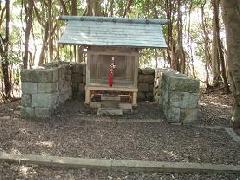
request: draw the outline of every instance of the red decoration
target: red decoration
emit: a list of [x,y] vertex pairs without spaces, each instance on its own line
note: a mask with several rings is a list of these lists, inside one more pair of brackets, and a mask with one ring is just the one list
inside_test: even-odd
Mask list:
[[112,87],[113,81],[113,73],[110,69],[109,71],[108,76],[108,83],[110,87]]
[[114,62],[114,56],[112,59],[112,64],[111,62],[110,67],[108,75],[108,83],[111,88],[113,84],[113,74],[114,70],[116,67],[115,63]]

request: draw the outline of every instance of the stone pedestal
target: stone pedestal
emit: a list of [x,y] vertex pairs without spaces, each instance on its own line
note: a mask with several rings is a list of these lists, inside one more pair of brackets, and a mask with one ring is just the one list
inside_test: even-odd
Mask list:
[[181,123],[189,123],[193,122],[197,120],[198,108],[199,93],[200,83],[199,81],[188,77],[188,76],[184,75],[172,70],[168,69],[156,69],[155,88],[154,92],[155,96],[155,99],[161,106],[168,122]]
[[41,118],[50,117],[56,108],[62,103],[71,98],[72,94],[71,81],[71,73],[69,64],[63,64],[56,67],[45,67],[45,69],[22,70],[21,75],[22,95],[21,106],[22,106],[21,111],[21,115],[24,117],[34,117]]

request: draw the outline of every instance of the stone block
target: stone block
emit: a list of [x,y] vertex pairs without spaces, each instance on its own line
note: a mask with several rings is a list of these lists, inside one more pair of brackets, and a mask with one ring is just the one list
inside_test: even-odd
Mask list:
[[199,92],[200,85],[200,81],[189,78],[186,76],[179,76],[177,77],[173,76],[169,76],[168,79],[169,86],[169,90],[183,92],[195,92],[195,93]]
[[137,96],[138,101],[142,101],[145,100],[146,96],[145,98],[145,93],[141,92],[139,92],[138,91]]
[[166,106],[164,111],[165,113],[165,115],[167,119],[167,121],[173,123],[171,122],[176,123],[180,122],[180,116],[181,112],[180,108],[170,107],[172,106],[168,107]]
[[21,113],[21,116],[25,118],[28,118],[35,117],[35,109],[31,107],[21,107],[21,111],[20,109]]
[[160,94],[160,101],[159,101],[161,105],[166,106],[164,105],[168,105],[169,101],[168,97],[169,99],[169,92],[167,91],[161,91]]
[[145,83],[154,84],[154,76],[152,75],[139,75],[138,80],[138,82],[144,82]]
[[83,83],[86,84],[86,76],[84,74],[83,79]]
[[54,82],[55,83],[39,83],[37,84],[38,88],[38,93],[50,93],[57,92],[58,90],[58,83]]
[[138,91],[143,92],[148,92],[149,90],[149,84],[147,83],[138,83]]
[[118,108],[99,108],[97,112],[97,115],[107,115],[116,116],[123,115],[123,110]]
[[152,84],[150,85],[149,86],[149,92],[154,92],[154,85]]
[[86,74],[86,64],[82,64],[83,75],[85,76]]
[[64,82],[66,81],[60,80],[58,82],[58,89],[61,93],[61,91],[64,87]]
[[142,69],[142,74],[149,75],[154,75],[155,74],[155,70],[150,68],[144,68],[146,69]]
[[71,78],[73,83],[83,83],[83,75],[79,74],[72,74],[72,77]]
[[79,85],[79,91],[83,91],[81,92],[85,91],[85,84],[81,83]]
[[41,82],[56,82],[58,79],[58,68],[53,68],[51,69],[42,69],[26,70],[22,70],[21,73],[21,78],[22,82],[32,82],[36,83]]
[[35,116],[38,118],[44,118],[51,117],[52,113],[53,115],[53,110],[49,108],[35,108]]
[[94,109],[101,108],[101,102],[90,102],[90,107]]
[[25,94],[36,94],[38,92],[37,83],[27,82],[22,82],[21,87],[22,85],[22,93]]
[[79,83],[74,83],[73,81],[72,86],[72,92],[78,92],[79,90]]
[[151,102],[153,101],[154,97],[153,93],[148,92],[147,94],[146,92],[146,100],[147,100]]
[[119,102],[117,101],[105,100],[101,102],[102,107],[105,108],[118,108],[119,106]]
[[170,92],[169,98],[169,102],[171,106],[181,108],[196,108],[198,104],[198,94],[196,93],[180,92],[174,92],[176,91],[172,92],[174,91]]
[[34,70],[32,70],[22,69],[20,73],[21,77],[21,82],[32,82],[32,80],[31,77],[32,79],[31,75]]
[[58,77],[58,68],[54,68],[56,69],[52,69],[52,71],[53,77],[52,82],[57,82],[59,78]]
[[198,109],[196,108],[190,108],[188,109],[181,109],[180,121],[184,124],[187,124],[196,122],[198,117]]
[[132,111],[132,104],[130,103],[119,103],[119,108],[123,110],[124,111]]
[[71,82],[71,74],[65,74],[65,80]]
[[58,68],[58,79],[60,80],[64,80],[65,78],[65,68],[62,66]]
[[32,97],[32,107],[50,108],[54,108],[58,106],[58,99],[59,95],[58,93],[50,94],[42,93],[38,93],[40,94],[33,94]]
[[23,94],[21,98],[21,105],[25,107],[31,107],[32,103],[32,95],[30,94]]
[[72,69],[72,73],[75,73],[83,75],[85,70],[86,64],[72,64],[71,69]]

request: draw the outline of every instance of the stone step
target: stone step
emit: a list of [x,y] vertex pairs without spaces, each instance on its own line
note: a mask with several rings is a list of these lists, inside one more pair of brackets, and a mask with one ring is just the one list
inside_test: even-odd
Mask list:
[[132,104],[130,103],[119,103],[119,108],[123,110],[125,112],[129,112],[130,111],[131,113],[132,109]]
[[119,103],[121,102],[115,101],[110,101],[104,100],[106,101],[101,101],[101,107],[106,108],[118,108],[119,107]]
[[119,108],[98,108],[97,115],[107,115],[118,116],[123,115],[123,110]]
[[101,97],[101,101],[120,101],[120,99],[121,101],[120,96],[112,96],[106,95],[102,95]]

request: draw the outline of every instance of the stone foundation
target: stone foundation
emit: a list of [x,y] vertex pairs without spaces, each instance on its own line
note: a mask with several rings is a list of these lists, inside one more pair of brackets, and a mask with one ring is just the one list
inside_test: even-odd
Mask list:
[[138,101],[153,101],[154,97],[153,92],[154,86],[155,70],[153,69],[148,68],[144,69],[139,69],[138,72],[138,93],[137,97]]
[[161,106],[168,122],[181,123],[188,123],[193,122],[197,120],[198,108],[199,91],[200,83],[198,80],[192,79],[186,76],[187,75],[180,74],[172,70],[166,69],[157,69],[155,75],[155,87],[154,91],[155,99]]
[[72,85],[72,92],[73,98],[79,98],[83,100],[85,96],[85,87],[86,81],[85,83],[86,77],[85,78],[86,72],[86,64],[71,64],[71,69]]
[[21,73],[22,88],[21,113],[23,117],[33,117],[42,118],[51,116],[54,111],[59,105],[63,103],[67,100],[71,98],[72,94],[71,81],[71,72],[69,64],[62,64],[56,67],[53,66],[49,67],[46,66],[45,69],[23,70]]

